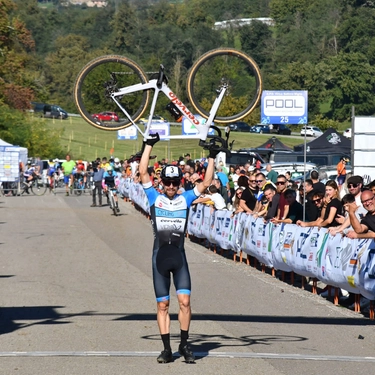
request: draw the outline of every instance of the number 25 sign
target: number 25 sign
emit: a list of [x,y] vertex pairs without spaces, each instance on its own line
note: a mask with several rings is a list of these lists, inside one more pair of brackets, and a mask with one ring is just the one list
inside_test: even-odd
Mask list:
[[261,101],[261,124],[307,124],[308,118],[308,91],[263,91]]

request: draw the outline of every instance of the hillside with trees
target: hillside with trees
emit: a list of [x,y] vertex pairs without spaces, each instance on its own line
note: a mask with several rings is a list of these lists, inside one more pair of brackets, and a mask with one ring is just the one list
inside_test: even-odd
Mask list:
[[[211,49],[224,46],[234,47],[243,50],[255,59],[261,68],[266,90],[309,90],[309,119],[313,119],[316,114],[320,120],[349,121],[351,114],[351,106],[355,106],[357,115],[373,115],[375,111],[375,38],[373,38],[375,25],[375,5],[373,1],[351,0],[188,0],[177,1],[157,0],[108,0],[106,7],[88,7],[85,3],[78,5],[56,0],[46,6],[36,0],[4,0],[0,6],[0,48],[2,52],[0,56],[0,103],[11,108],[25,109],[30,100],[55,102],[69,111],[75,112],[72,93],[75,78],[82,67],[95,57],[107,54],[124,54],[138,63],[147,71],[155,71],[161,62],[166,67],[172,88],[177,88],[183,97],[187,72],[197,57]],[[255,20],[249,25],[217,30],[213,27],[215,22],[231,19],[269,17],[275,19],[274,27]],[[255,112],[248,121],[253,123],[259,121],[259,111]]]

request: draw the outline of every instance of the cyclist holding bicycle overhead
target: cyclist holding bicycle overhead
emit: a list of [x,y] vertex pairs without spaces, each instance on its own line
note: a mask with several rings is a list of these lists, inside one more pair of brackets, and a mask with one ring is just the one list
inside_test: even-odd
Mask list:
[[103,194],[105,194],[107,198],[107,204],[110,205],[109,197],[108,192],[109,189],[113,189],[113,194],[115,202],[117,212],[121,212],[118,206],[118,201],[117,190],[116,190],[119,183],[119,179],[115,173],[113,173],[113,168],[110,166],[108,166],[106,172],[104,172],[104,174],[102,184],[103,190]]
[[161,172],[161,182],[164,187],[164,194],[157,192],[152,183],[148,171],[148,166],[152,148],[160,139],[158,133],[145,141],[145,147],[140,161],[139,170],[141,181],[149,202],[154,236],[154,240],[152,261],[154,289],[157,303],[157,320],[164,348],[156,360],[160,363],[172,362],[173,358],[170,343],[170,317],[168,312],[169,308],[171,276],[172,274],[179,304],[179,312],[178,317],[180,325],[180,331],[181,341],[179,347],[179,352],[185,359],[186,363],[195,363],[195,358],[187,343],[191,316],[190,296],[191,286],[190,276],[184,248],[184,241],[189,209],[192,202],[210,186],[214,172],[214,160],[219,151],[211,150],[209,156],[207,170],[204,180],[193,189],[177,195],[182,177],[182,171],[175,165],[165,165]]

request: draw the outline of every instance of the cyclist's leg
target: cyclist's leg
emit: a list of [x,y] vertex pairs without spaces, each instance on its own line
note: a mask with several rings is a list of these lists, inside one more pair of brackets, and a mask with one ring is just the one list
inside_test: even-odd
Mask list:
[[70,175],[64,175],[64,182],[66,191],[66,195],[69,195],[69,189]]
[[169,301],[170,297],[169,292],[171,283],[170,272],[168,269],[163,269],[160,258],[158,260],[158,250],[154,250],[152,259],[153,279],[154,290],[156,298],[157,304],[157,321],[159,329],[161,335],[165,334],[169,334],[170,330]]
[[73,191],[74,187],[74,176],[75,175],[71,174],[69,176],[69,187],[71,192]]

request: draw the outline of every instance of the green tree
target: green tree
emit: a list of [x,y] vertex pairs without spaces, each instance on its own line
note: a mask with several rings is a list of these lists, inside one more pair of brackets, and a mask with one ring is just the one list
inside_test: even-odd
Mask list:
[[269,58],[270,48],[272,44],[272,33],[269,27],[265,24],[259,21],[253,21],[250,25],[242,27],[239,32],[242,50],[250,55],[257,63],[261,68],[265,63]]
[[95,51],[90,51],[89,44],[86,38],[75,35],[69,35],[56,39],[55,46],[55,52],[49,54],[45,60],[45,84],[49,94],[49,100],[54,102],[60,105],[69,111],[74,111],[75,107],[72,101],[72,93],[75,80],[79,72],[85,64],[98,55],[106,54],[102,50],[95,55]]
[[126,53],[126,51],[133,51],[133,47],[136,43],[135,37],[137,34],[137,19],[135,9],[133,5],[127,0],[117,3],[112,21],[109,22],[113,30],[111,38],[113,41],[114,48],[120,53]]
[[324,116],[320,114],[316,114],[310,121],[309,119],[309,123],[320,128],[323,132],[330,128],[339,129],[339,122],[336,120],[334,120],[323,117]]
[[338,29],[338,42],[341,50],[347,53],[357,52],[365,54],[368,57],[371,64],[375,64],[375,9],[366,7],[359,7],[361,8],[349,10],[346,14]]
[[12,144],[28,148],[28,155],[39,155],[43,158],[49,158],[53,156],[62,157],[64,152],[60,145],[60,137],[63,131],[52,130],[49,128],[44,120],[30,118],[26,112],[26,114],[16,110],[12,109],[5,105],[0,105],[0,138]]
[[373,94],[375,90],[375,66],[370,65],[368,57],[359,53],[350,53],[346,54],[341,52],[337,56],[331,57],[325,60],[318,66],[325,84],[325,91],[326,98],[332,98],[330,111],[327,115],[332,118],[340,121],[349,120],[351,116],[351,107],[355,106],[357,115],[372,115],[375,111],[375,98]]
[[265,78],[265,88],[275,90],[308,90],[308,99],[309,117],[319,113],[320,105],[323,97],[324,83],[320,70],[316,68],[314,64],[308,62],[302,63],[304,64],[296,62],[285,65],[285,66],[280,73],[268,74]]
[[34,43],[29,32],[26,28],[24,23],[17,17],[11,14],[15,9],[15,4],[9,0],[0,1],[0,102],[7,104],[13,108],[22,109],[29,108],[30,102],[33,96],[32,90],[28,86],[28,81],[26,71],[29,58],[27,52],[31,51],[34,47]]

